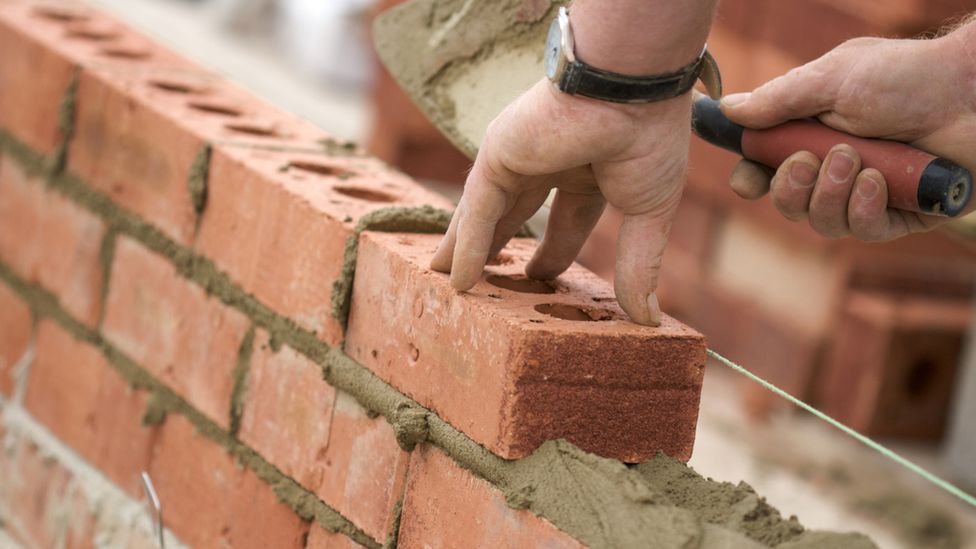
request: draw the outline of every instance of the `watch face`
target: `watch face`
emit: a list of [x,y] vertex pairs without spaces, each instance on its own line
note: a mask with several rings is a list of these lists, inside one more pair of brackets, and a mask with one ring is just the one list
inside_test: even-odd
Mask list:
[[554,20],[550,26],[547,37],[545,55],[545,66],[546,76],[551,80],[555,81],[558,72],[561,56],[561,30],[557,20]]

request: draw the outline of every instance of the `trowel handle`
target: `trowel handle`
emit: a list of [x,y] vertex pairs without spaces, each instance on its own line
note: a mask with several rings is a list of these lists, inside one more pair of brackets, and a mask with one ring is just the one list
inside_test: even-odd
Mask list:
[[772,128],[761,130],[748,129],[731,121],[721,112],[718,101],[703,95],[695,98],[692,121],[693,131],[704,140],[776,170],[789,156],[798,151],[807,150],[823,159],[834,145],[845,143],[850,145],[860,154],[863,168],[875,168],[884,175],[887,185],[889,207],[903,210],[950,217],[958,216],[966,207],[972,195],[973,180],[970,172],[952,161],[930,154],[900,142],[858,137],[832,129],[813,119],[793,120]]

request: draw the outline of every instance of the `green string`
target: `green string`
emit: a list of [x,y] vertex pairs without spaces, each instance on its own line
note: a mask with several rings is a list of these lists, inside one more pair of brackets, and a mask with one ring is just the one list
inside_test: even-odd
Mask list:
[[707,349],[708,355],[739,373],[756,382],[767,389],[852,437],[868,447],[915,473],[931,483],[957,497],[972,506],[976,507],[976,497],[965,492],[949,482],[928,471],[868,437],[841,423],[819,410],[795,397],[712,350]]

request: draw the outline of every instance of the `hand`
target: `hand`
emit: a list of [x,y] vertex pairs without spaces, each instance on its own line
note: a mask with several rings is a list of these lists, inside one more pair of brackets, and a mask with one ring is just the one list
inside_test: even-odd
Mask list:
[[615,104],[564,94],[544,79],[506,108],[489,126],[450,226],[431,263],[432,269],[451,273],[451,285],[460,290],[469,290],[480,278],[486,261],[494,256],[543,203],[552,188],[558,189],[543,240],[525,271],[534,279],[553,279],[571,265],[608,202],[621,210],[624,216],[618,243],[615,288],[619,303],[636,323],[658,326],[662,317],[655,293],[661,261],[671,222],[685,182],[690,125],[690,94],[668,101],[643,105]]
[[[960,163],[976,175],[976,87],[976,61],[967,51],[966,39],[959,32],[934,40],[897,40],[862,38],[848,41],[822,57],[765,84],[750,94],[729,95],[722,102],[723,111],[731,120],[751,128],[766,128],[789,120],[814,116],[830,127],[859,136],[897,140]],[[732,172],[730,184],[736,193],[751,200],[770,193],[777,209],[787,218],[796,221],[807,219],[812,228],[826,237],[838,238],[850,235],[865,241],[884,241],[934,228],[950,219],[887,208],[887,188],[882,174],[874,169],[861,169],[861,159],[849,145],[836,145],[824,160],[807,151],[797,152],[785,161],[772,176],[766,168],[744,160]]]

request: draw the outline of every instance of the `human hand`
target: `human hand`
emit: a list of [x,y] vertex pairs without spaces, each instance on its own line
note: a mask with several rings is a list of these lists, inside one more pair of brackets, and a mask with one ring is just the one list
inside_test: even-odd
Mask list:
[[[731,120],[751,128],[767,128],[789,120],[814,116],[830,127],[858,136],[897,140],[957,162],[976,174],[976,61],[970,29],[964,29],[935,40],[898,40],[863,38],[848,41],[822,57],[765,84],[751,93],[730,95],[722,100],[722,110]],[[744,198],[756,199],[770,192],[774,205],[787,218],[796,221],[807,219],[812,228],[826,237],[838,238],[850,235],[863,241],[884,241],[927,230],[949,221],[946,217],[928,215],[887,208],[887,189],[883,175],[875,169],[861,169],[861,160],[852,147],[843,144],[832,148],[824,160],[805,150],[788,157],[772,176],[766,168],[745,160],[735,167],[729,181],[734,191]]]
[[667,101],[640,105],[614,104],[565,94],[543,79],[508,107],[489,126],[448,231],[431,262],[432,269],[451,273],[451,285],[460,290],[469,289],[480,279],[485,263],[496,255],[526,220],[542,205],[552,188],[557,190],[544,237],[525,273],[533,279],[553,279],[571,265],[608,202],[624,213],[617,248],[615,292],[621,306],[637,324],[659,325],[661,314],[655,292],[662,257],[672,219],[685,182],[690,125],[691,94]]

